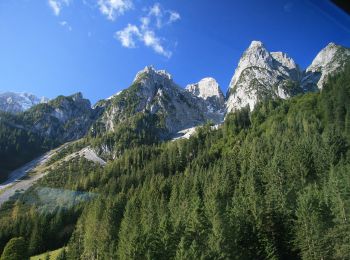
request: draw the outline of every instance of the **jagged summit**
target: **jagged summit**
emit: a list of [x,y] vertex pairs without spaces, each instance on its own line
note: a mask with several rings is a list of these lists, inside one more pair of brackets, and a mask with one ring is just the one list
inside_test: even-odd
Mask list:
[[224,97],[218,83],[214,78],[210,77],[206,77],[201,80],[197,83],[190,84],[186,86],[186,90],[190,92],[196,96],[200,97],[204,99],[207,99],[211,97],[223,98]]
[[342,46],[335,44],[337,43],[331,42],[327,44],[326,49],[327,47],[330,48],[338,46],[340,47]]
[[209,109],[214,110],[223,110],[224,106],[225,99],[223,94],[220,88],[218,83],[214,78],[210,77],[206,77],[201,80],[197,83],[190,84],[186,86],[186,90],[195,96],[200,98],[206,101],[208,104]]
[[249,48],[249,49],[254,48],[260,48],[264,47],[264,45],[261,41],[253,40],[250,45]]
[[147,66],[142,70],[137,73],[134,79],[134,83],[135,82],[141,79],[146,76],[150,77],[154,79],[160,78],[170,80],[172,80],[172,77],[167,71],[163,70],[156,70],[152,65],[148,65],[150,66]]
[[275,97],[286,98],[290,96],[294,93],[301,92],[296,86],[297,86],[302,74],[297,64],[286,54],[282,52],[274,52],[270,53],[261,41],[253,41],[248,48],[243,54],[236,69],[233,77],[230,83],[227,98],[227,108],[228,112],[247,106],[249,106],[252,110],[258,101],[268,97]]
[[250,67],[254,66],[263,68],[268,69],[271,65],[272,67],[272,58],[262,42],[258,41],[252,41],[252,42],[249,47],[245,51],[242,56],[236,69],[233,77],[230,84],[230,87],[236,85],[236,84],[239,79],[239,77],[243,71],[244,70],[248,67]]
[[[261,41],[252,41],[248,48],[243,53],[230,83],[226,101],[217,81],[211,77],[206,77],[196,83],[190,84],[184,89],[177,85],[170,73],[164,70],[158,70],[151,66],[147,66],[136,74],[134,80],[129,87],[107,99],[99,102],[92,109],[90,102],[79,92],[67,97],[61,96],[43,105],[32,108],[28,112],[36,115],[40,113],[40,119],[30,126],[42,135],[49,136],[60,135],[61,140],[72,140],[85,134],[90,125],[94,124],[92,132],[100,134],[117,130],[120,124],[135,122],[144,116],[153,119],[146,124],[152,123],[154,128],[161,133],[163,138],[167,138],[183,130],[201,125],[209,120],[217,124],[221,123],[227,113],[248,106],[252,110],[259,101],[271,98],[280,98],[285,99],[300,93],[318,89],[322,87],[327,77],[340,70],[350,59],[350,50],[334,43],[328,44],[315,58],[305,72],[301,71],[297,63],[285,53],[279,51],[270,53]],[[0,109],[8,111],[8,106],[12,106],[12,111],[23,111],[40,102],[47,102],[28,94],[0,93]],[[1,107],[5,103],[5,108]]]
[[308,71],[306,72],[318,70],[321,67],[323,67],[329,63],[333,59],[334,59],[336,54],[339,50],[344,49],[344,47],[334,44],[336,43],[331,42],[324,48],[320,51],[312,62],[310,66],[309,66],[306,71]]
[[[211,93],[205,92],[207,99],[198,96],[178,86],[173,80],[170,74],[163,70],[156,70],[153,66],[148,66],[136,74],[135,79],[129,88],[125,89],[118,95],[112,97],[106,106],[105,111],[99,120],[98,125],[102,132],[111,132],[115,131],[120,123],[137,119],[141,114],[150,116],[155,120],[153,127],[158,129],[154,131],[160,132],[161,138],[167,138],[171,137],[181,130],[197,126],[203,124],[209,120],[215,123],[220,123],[223,119],[224,115],[222,111],[217,111],[224,108],[224,99],[216,81],[211,79],[206,79],[200,83],[207,83],[205,88],[200,87],[203,91],[211,88]],[[208,100],[214,96],[221,94],[222,104],[220,108],[216,108],[212,100]]]
[[78,92],[70,96],[68,97],[71,97],[74,101],[78,101],[84,99],[83,96],[84,95],[80,92]]
[[294,60],[287,55],[287,54],[280,51],[278,52],[270,52],[270,53],[274,59],[280,63],[282,65],[290,69],[298,69],[300,70],[299,66],[296,64]]
[[344,67],[345,63],[350,62],[350,49],[344,47],[331,42],[324,48],[320,51],[312,62],[310,66],[306,70],[305,77],[302,84],[304,88],[316,88],[321,89],[325,83],[328,77]]

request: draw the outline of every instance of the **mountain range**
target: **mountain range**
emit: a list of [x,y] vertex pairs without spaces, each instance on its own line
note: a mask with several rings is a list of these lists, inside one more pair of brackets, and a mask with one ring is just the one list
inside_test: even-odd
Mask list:
[[[261,41],[252,41],[252,42],[240,59],[237,67],[229,85],[228,91],[226,97],[223,94],[217,81],[213,78],[209,77],[203,79],[197,83],[190,84],[186,86],[185,90],[198,98],[196,103],[207,102],[207,111],[209,119],[213,116],[209,113],[226,113],[249,105],[252,110],[258,101],[267,97],[278,97],[284,99],[298,94],[321,89],[329,76],[343,67],[346,62],[350,59],[350,49],[330,42],[325,48],[320,51],[310,65],[306,70],[302,70],[296,62],[284,52],[269,52]],[[161,85],[171,88],[163,90],[165,92],[179,88],[174,92],[178,92],[188,96],[177,84],[173,82],[171,75],[165,71],[158,71],[150,66],[137,73],[133,85],[144,76],[149,75],[147,82],[144,79],[142,83],[149,90],[147,98],[152,98],[159,99],[159,95],[163,92],[154,91]],[[49,100],[45,97],[39,98],[29,93],[20,93],[6,92],[0,94],[0,110],[13,113],[23,112],[40,103],[45,103]],[[112,99],[121,93],[117,93],[108,99]],[[214,116],[214,121],[221,117]],[[152,109],[158,109],[153,104]],[[195,124],[196,119],[193,119]]]
[[343,68],[350,59],[350,49],[331,43],[321,50],[307,69],[303,71],[293,59],[283,52],[269,52],[261,41],[253,41],[242,56],[231,80],[226,96],[222,92],[218,83],[214,78],[205,78],[197,83],[190,84],[183,88],[176,84],[171,75],[163,70],[157,70],[150,65],[136,74],[135,78],[130,87],[92,106],[88,100],[84,99],[81,93],[66,97],[60,96],[52,100],[41,99],[29,94],[4,93],[0,95],[0,110],[15,113],[15,115],[0,118],[8,127],[24,129],[44,138],[53,138],[59,143],[77,139],[82,137],[88,133],[95,137],[118,131],[118,128],[128,126],[137,130],[139,134],[146,131],[150,139],[164,140],[185,134],[187,130],[210,121],[214,124],[222,123],[227,113],[249,106],[252,111],[257,103],[266,99],[275,98],[285,99],[299,94],[321,90],[327,78]]
[[36,105],[40,103],[44,103],[48,102],[48,99],[44,97],[40,98],[32,94],[26,93],[2,92],[4,93],[0,93],[0,110],[3,111],[13,113],[17,113],[22,112],[27,110],[31,107]]

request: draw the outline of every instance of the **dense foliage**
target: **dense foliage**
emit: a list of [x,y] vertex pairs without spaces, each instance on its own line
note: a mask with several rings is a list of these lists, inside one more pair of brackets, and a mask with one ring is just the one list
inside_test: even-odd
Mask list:
[[0,181],[4,181],[7,177],[7,175],[10,171],[15,169],[27,162],[33,159],[54,145],[52,141],[41,137],[37,134],[24,128],[18,127],[17,126],[21,120],[18,115],[13,115],[6,113],[0,112]]
[[[29,249],[31,254],[62,246],[67,243],[66,259],[350,259],[350,89],[350,66],[345,72],[331,79],[322,92],[303,95],[285,101],[273,100],[262,103],[251,113],[247,108],[229,115],[222,127],[214,131],[209,124],[199,129],[196,134],[188,140],[152,144],[142,143],[126,150],[104,168],[96,167],[84,160],[77,160],[60,166],[44,178],[39,185],[5,205],[5,209],[0,217],[0,233],[1,249],[12,237],[23,236],[30,241]],[[78,200],[67,199],[75,203],[66,207],[56,203],[57,207],[48,209],[49,204],[31,203],[26,200],[31,193],[43,187],[80,191]],[[66,229],[66,236],[59,236]]]
[[85,135],[94,118],[98,116],[101,111],[97,109],[92,111],[89,101],[82,98],[82,94],[78,93],[71,96],[60,96],[46,103],[39,104],[22,113],[12,114],[0,112],[0,181],[5,180],[9,172],[30,161],[39,155],[65,142],[79,138]]
[[0,248],[2,249],[11,237],[21,236],[25,238],[28,243],[28,251],[29,255],[33,255],[58,248],[67,243],[72,233],[75,224],[82,211],[82,205],[96,196],[93,192],[93,182],[99,175],[100,167],[84,159],[73,160],[66,164],[58,166],[51,170],[50,174],[41,180],[33,187],[23,194],[17,194],[14,198],[3,205],[0,211]]
[[17,237],[19,238],[12,238],[7,244],[1,256],[1,259],[4,260],[22,260],[28,258],[27,253],[27,246],[25,240],[21,237]]

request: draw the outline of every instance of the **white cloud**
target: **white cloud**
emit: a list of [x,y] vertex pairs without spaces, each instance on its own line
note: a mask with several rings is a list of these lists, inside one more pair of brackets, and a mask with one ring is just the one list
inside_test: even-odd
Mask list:
[[144,31],[145,30],[149,27],[150,22],[150,18],[148,17],[141,17],[140,22],[141,20],[141,27]]
[[135,38],[139,38],[142,37],[142,36],[137,26],[129,24],[127,24],[129,25],[122,30],[115,33],[115,37],[121,42],[122,46],[129,48],[134,48],[136,47]]
[[156,3],[150,8],[149,15],[153,15],[157,17],[161,16],[162,14],[162,12],[161,7],[159,3]]
[[133,48],[137,47],[137,41],[152,49],[157,53],[166,57],[169,58],[172,56],[172,52],[166,49],[163,45],[165,40],[157,36],[156,31],[161,30],[163,26],[172,24],[180,19],[180,14],[176,12],[171,10],[167,10],[163,9],[159,3],[155,3],[154,5],[149,8],[143,10],[147,13],[139,19],[141,25],[137,26],[132,24],[128,24],[125,28],[115,33],[115,38],[120,41],[121,45],[128,48]]
[[72,28],[67,21],[61,21],[59,24],[63,27],[67,28],[68,31],[72,31],[73,29]]
[[115,34],[115,38],[120,41],[122,46],[128,48],[135,48],[137,41],[141,42],[146,46],[151,48],[157,53],[169,58],[172,56],[172,52],[165,49],[162,44],[162,40],[158,37],[156,35],[154,31],[149,29],[143,30],[145,29],[140,29],[136,25],[128,24],[124,29],[116,32]]
[[155,35],[154,31],[145,31],[142,39],[145,45],[152,48],[155,52],[164,56],[168,58],[170,58],[172,54],[172,52],[165,50],[161,43],[160,39]]
[[59,2],[57,2],[54,0],[49,0],[49,5],[53,11],[56,16],[58,16],[60,13],[60,7],[58,3]]
[[180,14],[174,11],[169,11],[170,16],[168,22],[170,24],[177,21],[178,19],[179,21],[181,17]]
[[56,16],[59,16],[61,11],[64,5],[65,6],[69,6],[70,2],[70,0],[48,0],[48,3],[50,7],[53,11]]
[[106,16],[108,20],[114,21],[118,16],[123,15],[126,11],[131,9],[133,8],[133,4],[132,0],[98,0],[98,5],[100,10],[102,14]]
[[142,18],[146,18],[151,21],[153,19],[155,23],[155,26],[160,29],[161,28],[165,25],[168,25],[178,20],[181,18],[179,13],[175,11],[163,9],[161,5],[159,3],[155,3],[153,6],[148,9],[147,15]]

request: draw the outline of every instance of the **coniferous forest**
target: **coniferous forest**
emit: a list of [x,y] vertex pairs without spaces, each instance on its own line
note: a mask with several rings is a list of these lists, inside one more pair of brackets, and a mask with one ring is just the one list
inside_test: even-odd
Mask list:
[[[332,77],[320,92],[300,95],[287,100],[267,100],[261,103],[252,111],[245,109],[229,114],[221,127],[212,129],[210,122],[197,130],[196,134],[188,139],[164,142],[153,141],[142,142],[143,135],[134,135],[135,145],[124,147],[123,152],[103,168],[84,159],[76,159],[53,168],[50,173],[24,193],[19,192],[16,196],[2,206],[0,213],[0,245],[1,259],[25,259],[30,256],[65,247],[57,259],[350,259],[350,66],[344,72]],[[88,143],[99,142],[92,135],[78,142]],[[125,139],[120,130],[114,142]]]

